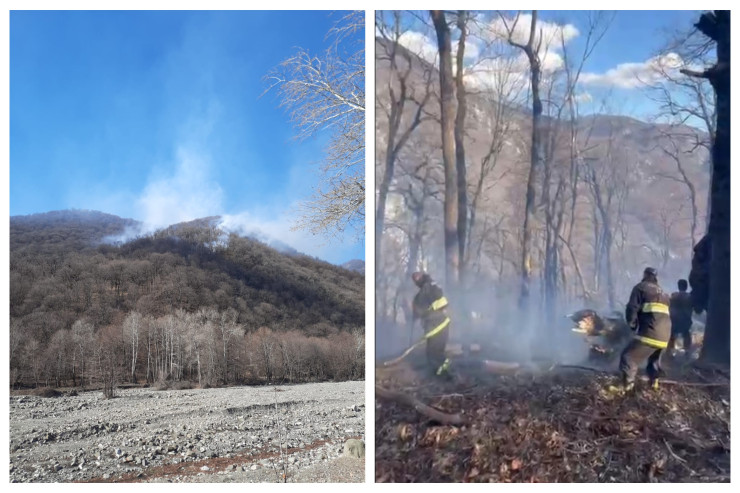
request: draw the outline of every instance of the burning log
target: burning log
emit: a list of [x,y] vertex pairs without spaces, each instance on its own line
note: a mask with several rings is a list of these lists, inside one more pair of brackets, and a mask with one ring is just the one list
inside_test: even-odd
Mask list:
[[629,327],[624,319],[620,317],[602,317],[596,311],[589,309],[584,309],[567,316],[577,325],[571,331],[584,335],[587,339],[593,339],[598,338],[600,342],[592,342],[590,354],[590,359],[611,359],[615,357],[627,343],[632,335],[632,331]]

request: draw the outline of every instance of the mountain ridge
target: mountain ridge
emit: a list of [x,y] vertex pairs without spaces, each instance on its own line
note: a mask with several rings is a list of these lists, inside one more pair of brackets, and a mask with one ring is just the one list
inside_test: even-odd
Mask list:
[[[179,230],[195,227],[214,228],[222,229],[227,234],[231,232],[219,227],[224,217],[219,215],[202,217],[165,226],[149,232],[144,231],[144,222],[135,219],[122,217],[101,211],[88,209],[76,209],[72,208],[27,214],[11,215],[9,219],[17,225],[29,226],[63,222],[68,223],[93,224],[98,223],[107,231],[112,227],[114,231],[101,237],[96,236],[90,240],[101,243],[120,244],[151,234],[165,235],[169,233],[175,233]],[[248,237],[289,255],[315,257],[294,248],[290,245],[278,239],[270,237],[258,231],[240,236]],[[358,259],[351,259],[347,261],[332,263],[334,265],[342,266]],[[122,226],[121,230],[115,229],[118,225]]]

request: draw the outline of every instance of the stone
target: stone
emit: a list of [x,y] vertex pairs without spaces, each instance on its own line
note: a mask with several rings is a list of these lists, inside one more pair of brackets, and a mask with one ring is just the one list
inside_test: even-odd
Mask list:
[[350,439],[345,442],[343,455],[346,457],[360,458],[358,459],[364,458],[365,454],[365,444],[360,440],[354,439]]

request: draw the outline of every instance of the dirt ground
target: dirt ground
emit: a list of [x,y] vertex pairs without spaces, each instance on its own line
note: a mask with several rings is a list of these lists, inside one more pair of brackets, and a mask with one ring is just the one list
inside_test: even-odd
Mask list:
[[[668,368],[661,390],[648,389],[645,381],[633,395],[615,396],[604,390],[615,378],[606,372],[577,368],[549,367],[500,375],[484,373],[479,368],[459,366],[452,382],[431,378],[418,358],[389,368],[377,367],[376,386],[414,396],[420,402],[461,419],[461,425],[444,424],[421,414],[411,406],[390,399],[376,398],[376,482],[728,482],[730,478],[730,401],[729,372],[701,370],[691,366]],[[674,385],[668,379],[685,383]]]

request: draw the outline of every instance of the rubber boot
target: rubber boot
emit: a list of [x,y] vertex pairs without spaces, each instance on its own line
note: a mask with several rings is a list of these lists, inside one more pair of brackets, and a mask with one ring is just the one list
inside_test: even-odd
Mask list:
[[450,371],[450,362],[449,358],[445,358],[444,362],[439,367],[436,372],[436,376],[449,380],[452,377]]
[[618,395],[624,395],[633,391],[635,387],[634,382],[625,382],[623,381],[616,385],[613,384],[608,386],[606,390],[609,394]]

